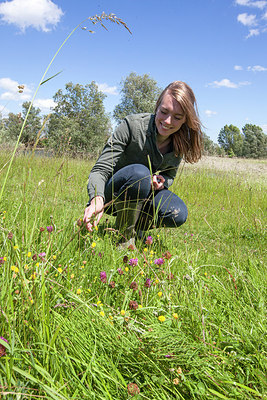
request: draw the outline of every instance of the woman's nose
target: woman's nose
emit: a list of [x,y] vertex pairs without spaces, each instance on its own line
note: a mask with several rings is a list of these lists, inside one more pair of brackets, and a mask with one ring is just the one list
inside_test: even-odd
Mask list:
[[170,124],[171,124],[171,115],[167,115],[164,121],[165,123]]

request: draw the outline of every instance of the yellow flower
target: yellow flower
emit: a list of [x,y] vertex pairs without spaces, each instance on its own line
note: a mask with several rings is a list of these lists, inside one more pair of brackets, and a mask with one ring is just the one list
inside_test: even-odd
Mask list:
[[11,270],[15,272],[16,273],[20,272],[19,271],[19,268],[15,266],[11,266]]
[[156,278],[155,283],[158,284],[159,282],[158,278],[157,280]]
[[96,226],[94,227],[97,232],[98,230],[98,226]]
[[70,278],[73,279],[74,278],[74,274],[71,274]]
[[105,315],[104,311],[100,311],[99,315],[100,314],[103,318]]
[[99,300],[97,303],[97,305],[101,305],[101,301]]
[[96,244],[94,241],[91,245],[92,249],[93,248],[97,245]]
[[84,265],[83,265],[79,268],[83,269],[84,267]]
[[129,270],[129,268],[127,267],[125,267],[125,271],[128,272]]
[[165,316],[161,315],[158,317],[158,319],[160,322],[164,322],[166,320]]
[[126,312],[124,311],[126,310],[121,310],[120,314],[123,316],[124,316]]
[[111,315],[109,315],[109,319],[112,320],[113,320],[113,316]]
[[31,279],[36,279],[36,272],[35,272],[31,275]]
[[159,293],[158,291],[158,296],[161,297],[162,297],[163,292],[162,294],[161,290]]
[[52,258],[55,260],[56,260],[57,256],[55,255],[54,254]]
[[77,290],[77,295],[81,294],[81,289],[79,287]]
[[91,291],[91,289],[88,289],[89,294]]
[[140,303],[138,306],[139,309],[143,308],[143,307]]
[[7,259],[6,255],[5,257],[4,255],[3,260],[6,261]]
[[37,263],[34,265],[38,268],[39,267],[39,263]]
[[207,272],[205,272],[204,275],[207,276]]
[[30,301],[32,305],[34,303],[35,302],[31,299]]
[[154,254],[153,250],[151,250],[150,253],[152,256]]
[[149,251],[148,250],[145,246],[144,251],[145,252]]
[[144,271],[142,269],[140,272],[141,273],[139,274],[143,276],[144,275]]
[[178,319],[178,314],[177,313],[173,313],[173,318]]
[[18,247],[16,244],[13,248],[14,248],[15,251],[16,249],[17,251]]
[[62,268],[58,267],[60,268],[57,269],[60,274],[63,272]]
[[30,252],[28,252],[27,255],[27,257],[31,257],[32,253]]
[[173,384],[176,385],[178,385],[180,381],[179,382],[179,378],[174,378],[173,380]]

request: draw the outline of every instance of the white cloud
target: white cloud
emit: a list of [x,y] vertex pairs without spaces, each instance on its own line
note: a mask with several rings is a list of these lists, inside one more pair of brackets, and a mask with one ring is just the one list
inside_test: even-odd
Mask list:
[[107,94],[112,95],[118,95],[117,87],[115,86],[108,86],[108,84],[104,83],[97,83],[97,85],[100,91]]
[[261,126],[262,129],[265,134],[267,134],[267,124],[265,124]]
[[241,13],[243,14],[239,14],[237,18],[238,22],[239,22],[246,26],[253,26],[257,25],[256,15],[250,14],[250,15],[246,13]]
[[246,37],[246,39],[247,39],[253,36],[258,36],[260,33],[259,29],[251,29],[250,28],[249,33]]
[[209,117],[211,117],[213,115],[217,115],[217,112],[215,111],[209,110],[205,110],[205,114]]
[[239,70],[237,71],[243,70],[243,67],[239,65],[235,65],[234,68],[234,70]]
[[247,81],[236,83],[232,82],[228,79],[225,78],[220,81],[214,81],[208,84],[207,86],[210,86],[214,88],[222,88],[220,87],[232,88],[236,89],[237,88],[245,85],[249,85],[251,83]]
[[0,14],[2,17],[2,21],[9,24],[14,24],[19,27],[24,32],[26,28],[30,27],[47,32],[59,22],[64,12],[54,3],[50,0],[12,0],[10,1],[6,1],[0,4]]
[[250,71],[256,72],[260,72],[267,71],[267,68],[259,65],[254,65],[256,66],[248,66],[247,70]]
[[34,102],[34,107],[39,107],[43,113],[44,112],[51,111],[51,108],[53,108],[57,105],[56,104],[53,100],[54,99],[47,98],[49,99],[36,99]]
[[[30,99],[31,97],[32,92],[30,88],[25,84],[20,84],[20,83],[9,78],[0,78],[0,89],[2,89],[5,91],[0,95],[0,99],[5,100],[16,100],[14,101],[20,100],[25,101]],[[23,86],[22,92],[20,94],[19,89],[19,85]]]
[[254,7],[261,9],[262,9],[267,5],[267,1],[265,0],[259,0],[255,1],[247,0],[236,0],[235,3],[235,4],[243,6]]

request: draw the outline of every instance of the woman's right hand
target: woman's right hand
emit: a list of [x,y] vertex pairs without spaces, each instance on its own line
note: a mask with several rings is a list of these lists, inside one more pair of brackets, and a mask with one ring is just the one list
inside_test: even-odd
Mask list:
[[103,197],[99,196],[95,196],[91,201],[89,206],[85,208],[83,221],[88,231],[92,231],[94,226],[95,228],[98,224],[103,215],[104,211],[104,202]]

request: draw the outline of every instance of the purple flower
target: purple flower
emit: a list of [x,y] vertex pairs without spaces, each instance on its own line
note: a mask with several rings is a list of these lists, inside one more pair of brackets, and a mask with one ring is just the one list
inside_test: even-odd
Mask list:
[[145,282],[144,286],[148,288],[151,287],[152,281],[151,283],[151,279],[147,278]]
[[50,234],[53,230],[53,226],[47,226],[47,230]]
[[44,252],[42,252],[37,255],[42,259],[46,256],[46,253]]
[[132,266],[136,266],[138,262],[138,258],[133,258],[129,260],[129,265]]
[[[4,345],[0,344],[0,357],[5,356],[6,354],[6,347]],[[6,342],[7,344],[8,342],[8,340],[1,336],[0,335],[0,339]]]
[[123,275],[123,270],[120,268],[118,268],[117,271],[119,275]]
[[150,245],[153,243],[153,239],[152,236],[148,236],[145,242],[145,244]]
[[104,283],[106,283],[107,279],[107,276],[105,271],[101,271],[100,274],[100,280]]
[[156,265],[162,265],[164,263],[164,259],[162,258],[157,258],[159,259],[155,259],[154,262]]
[[0,264],[4,264],[5,261],[3,257],[0,257]]

